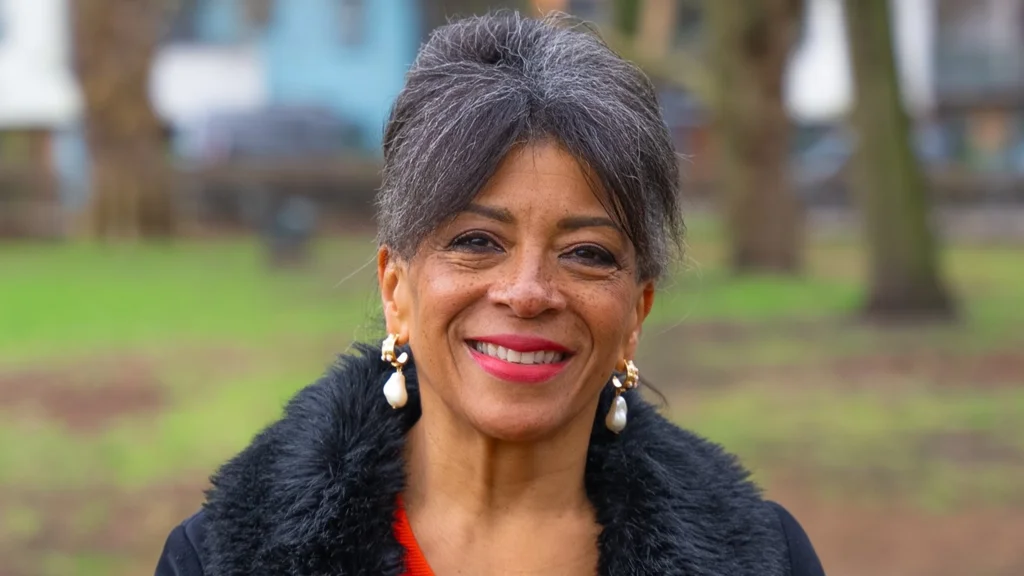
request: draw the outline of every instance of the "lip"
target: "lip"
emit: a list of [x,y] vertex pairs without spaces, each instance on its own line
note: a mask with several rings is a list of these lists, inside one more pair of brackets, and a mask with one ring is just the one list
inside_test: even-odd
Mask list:
[[[553,342],[538,338],[508,335],[475,338],[466,342],[466,347],[472,357],[485,372],[498,379],[521,384],[539,384],[550,380],[560,373],[567,365],[571,353],[565,347]],[[523,352],[529,352],[553,350],[566,355],[561,362],[548,364],[521,364],[510,362],[484,354],[473,348],[472,341],[484,342]]]
[[562,345],[552,341],[537,337],[514,334],[499,334],[497,335],[482,336],[469,338],[468,340],[488,343],[521,352],[552,351],[556,351],[565,354],[572,354],[571,350]]

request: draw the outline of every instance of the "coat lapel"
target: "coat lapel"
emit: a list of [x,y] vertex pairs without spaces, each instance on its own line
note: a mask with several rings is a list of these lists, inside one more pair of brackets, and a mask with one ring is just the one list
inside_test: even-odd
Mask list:
[[[397,576],[403,573],[403,550],[392,532],[397,497],[405,486],[402,452],[405,432],[419,419],[420,409],[414,365],[406,366],[409,402],[402,410],[391,410],[380,391],[391,370],[371,347],[358,346],[358,354],[346,357],[317,383],[303,390],[289,404],[282,419],[260,433],[249,447],[217,472],[207,498],[208,535],[204,551],[210,576],[270,575],[347,576],[354,575]],[[623,434],[615,435],[603,428],[603,415],[613,396],[606,390],[596,417],[586,469],[586,487],[603,529],[599,542],[601,574],[611,576],[642,575],[749,575],[766,576],[786,574],[785,545],[773,514],[735,461],[716,446],[673,426],[634,392],[629,393],[630,422]]]

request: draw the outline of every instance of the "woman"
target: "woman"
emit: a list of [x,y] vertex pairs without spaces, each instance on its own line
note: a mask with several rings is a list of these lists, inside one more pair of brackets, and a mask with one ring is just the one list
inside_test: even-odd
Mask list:
[[170,533],[158,575],[398,575],[402,574],[661,575],[821,575],[822,569],[801,527],[783,508],[763,500],[731,455],[662,419],[635,391],[639,373],[632,361],[644,322],[680,234],[676,158],[649,79],[587,31],[508,13],[458,21],[436,31],[421,51],[391,114],[384,138],[385,166],[379,200],[378,276],[388,336],[380,347],[365,346],[291,401],[284,416],[216,474],[204,508]]

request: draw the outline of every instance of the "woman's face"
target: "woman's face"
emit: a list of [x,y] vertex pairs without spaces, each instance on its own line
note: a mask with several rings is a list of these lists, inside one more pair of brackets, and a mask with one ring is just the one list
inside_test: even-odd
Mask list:
[[436,404],[490,437],[505,440],[531,440],[553,435],[572,422],[592,421],[601,389],[620,360],[633,357],[642,323],[653,303],[653,284],[638,282],[635,248],[604,209],[576,160],[556,144],[540,144],[513,150],[467,210],[427,237],[411,260],[403,261],[382,248],[377,262],[388,330],[407,338],[415,357],[425,410]]

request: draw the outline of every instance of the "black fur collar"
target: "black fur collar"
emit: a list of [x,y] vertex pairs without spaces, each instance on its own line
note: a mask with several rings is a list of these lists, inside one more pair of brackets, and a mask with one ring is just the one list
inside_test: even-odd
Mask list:
[[[379,360],[379,351],[360,345],[359,354],[346,357],[319,382],[301,391],[288,405],[284,418],[261,432],[247,449],[225,465],[214,477],[207,504],[206,572],[212,576],[271,575],[346,576],[354,575],[397,576],[403,572],[403,549],[392,534],[396,499],[404,485],[402,454],[404,434],[421,414],[413,365],[406,368],[410,399],[405,409],[391,410],[380,390],[392,367]],[[786,546],[776,517],[734,459],[718,447],[670,424],[634,393],[629,393],[629,425],[618,437],[605,429],[602,419],[611,399],[610,389],[604,394],[595,423],[586,469],[586,487],[601,525],[599,574],[606,575],[768,576],[789,574]]]

